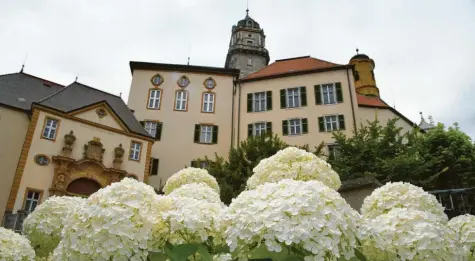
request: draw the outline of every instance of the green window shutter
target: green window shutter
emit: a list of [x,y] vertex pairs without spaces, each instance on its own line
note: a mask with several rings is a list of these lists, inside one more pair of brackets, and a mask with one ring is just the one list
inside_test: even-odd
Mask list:
[[307,87],[303,86],[301,87],[300,88],[300,94],[301,102],[301,106],[307,106],[307,97],[306,88]]
[[194,168],[198,167],[198,165],[197,161],[192,160],[190,164],[191,167],[196,167]]
[[150,175],[158,175],[159,163],[159,159],[157,158],[152,158],[151,164],[151,168]]
[[281,91],[280,89],[280,104],[281,108],[285,108],[287,107],[286,100],[286,89],[282,89]]
[[254,136],[253,135],[253,124],[248,124],[248,137]]
[[155,139],[159,141],[161,140],[162,128],[163,124],[164,123],[160,122],[156,124],[158,125],[157,126]]
[[266,103],[267,109],[266,107],[267,111],[273,110],[272,109],[272,91],[267,91],[266,94]]
[[325,126],[324,117],[318,117],[319,131],[321,132],[325,132]]
[[339,129],[341,130],[345,130],[345,122],[344,115],[338,115],[339,125]]
[[303,118],[302,121],[302,132],[303,134],[307,134],[308,132],[308,122],[307,118]]
[[316,104],[319,105],[323,104],[322,103],[321,86],[322,85],[315,85],[314,88]]
[[139,121],[140,124],[145,127],[145,121]]
[[216,125],[214,126],[213,127],[212,142],[213,144],[217,144],[218,140],[218,126]]
[[336,89],[336,98],[338,103],[342,103],[343,101],[343,97],[341,84],[342,83],[339,82],[335,83]]
[[201,129],[199,124],[195,124],[194,135],[194,141],[195,143],[199,143],[200,137],[200,135]]
[[283,120],[282,123],[282,130],[283,136],[287,136],[288,134],[288,122],[287,120]]
[[253,96],[253,94],[252,93],[248,93],[247,96],[247,112],[252,112]]
[[266,122],[266,132],[269,134],[273,133],[272,132],[272,122]]

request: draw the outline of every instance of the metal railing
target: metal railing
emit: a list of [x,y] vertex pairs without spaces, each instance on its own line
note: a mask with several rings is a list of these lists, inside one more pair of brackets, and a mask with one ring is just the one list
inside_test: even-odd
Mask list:
[[465,188],[461,189],[455,189],[441,190],[427,191],[432,194],[433,194],[442,205],[445,209],[445,213],[451,218],[459,215],[470,214],[475,215],[475,188]]

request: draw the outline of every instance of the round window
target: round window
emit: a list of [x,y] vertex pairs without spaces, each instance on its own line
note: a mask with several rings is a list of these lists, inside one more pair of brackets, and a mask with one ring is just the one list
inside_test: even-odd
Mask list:
[[35,158],[35,162],[39,165],[40,165],[44,166],[49,164],[50,161],[48,157],[44,155],[37,155]]
[[206,79],[205,83],[205,87],[209,89],[213,89],[216,85],[216,82],[211,78],[207,78],[209,79]]
[[152,84],[157,86],[161,84],[163,82],[163,78],[159,75],[155,75],[151,80]]
[[186,76],[182,76],[178,81],[178,85],[181,87],[185,87],[189,85],[188,84],[190,83],[190,81]]

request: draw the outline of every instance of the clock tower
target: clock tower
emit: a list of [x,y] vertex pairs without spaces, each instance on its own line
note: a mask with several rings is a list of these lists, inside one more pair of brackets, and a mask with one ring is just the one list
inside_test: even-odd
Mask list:
[[259,24],[249,16],[249,10],[246,10],[246,14],[245,18],[232,27],[232,32],[228,51],[225,64],[225,68],[239,69],[241,71],[240,78],[244,78],[250,74],[259,70],[268,65],[270,59],[268,51],[265,47],[265,37],[264,30],[260,28]]

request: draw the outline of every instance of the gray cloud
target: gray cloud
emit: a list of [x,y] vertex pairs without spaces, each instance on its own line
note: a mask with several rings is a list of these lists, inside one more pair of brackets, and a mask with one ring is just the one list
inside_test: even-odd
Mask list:
[[[394,1],[362,0],[358,1],[340,0],[325,1],[307,0],[292,1],[278,0],[252,0],[250,4],[251,16],[261,24],[267,36],[267,44],[272,60],[297,56],[308,55],[338,63],[347,63],[357,47],[375,60],[377,81],[383,99],[414,121],[419,121],[419,110],[447,124],[457,121],[463,130],[475,138],[475,109],[473,105],[475,82],[475,0],[448,1],[444,0]],[[130,1],[108,0],[101,1],[85,0],[81,1],[25,0],[21,1],[4,1],[0,10],[0,74],[18,71],[27,53],[26,72],[66,84],[71,83],[79,73],[79,81],[116,94],[123,92],[123,98],[127,100],[131,77],[127,62],[134,60],[184,64],[190,54],[192,64],[223,67],[225,59],[232,25],[245,16],[246,1],[198,0],[155,1],[151,0]]]

